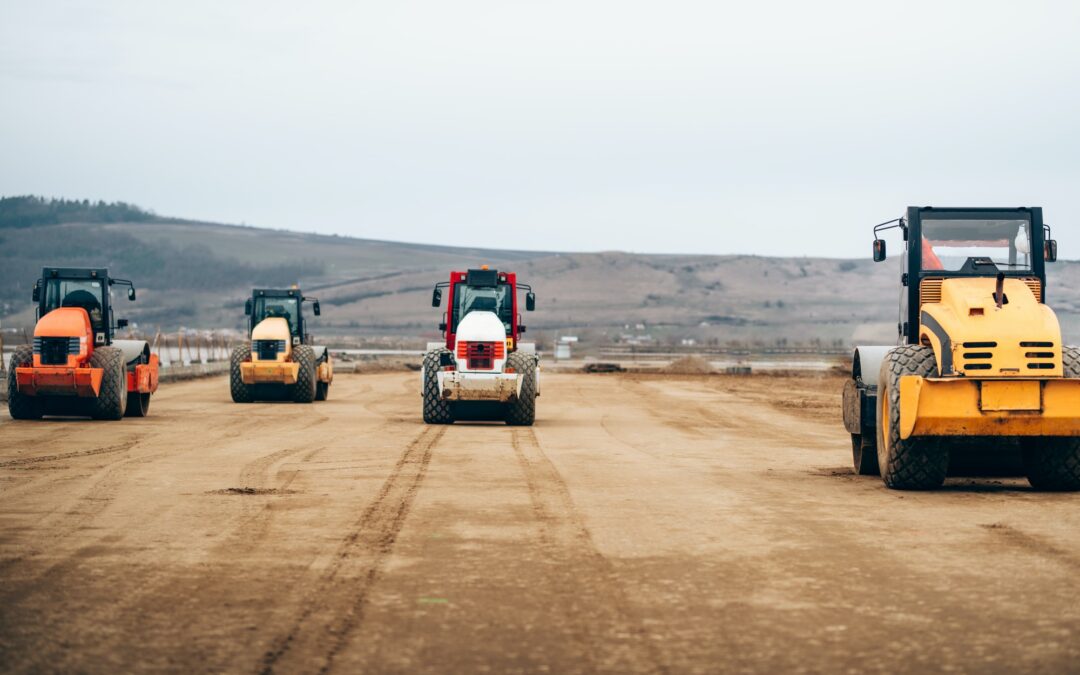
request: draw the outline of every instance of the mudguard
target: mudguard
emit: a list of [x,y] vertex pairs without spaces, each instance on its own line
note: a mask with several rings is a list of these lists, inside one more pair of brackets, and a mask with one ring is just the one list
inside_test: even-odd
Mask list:
[[852,359],[852,377],[845,384],[843,392],[843,418],[845,427],[849,433],[857,435],[876,435],[876,405],[878,381],[880,366],[886,355],[894,346],[860,346],[855,348]]

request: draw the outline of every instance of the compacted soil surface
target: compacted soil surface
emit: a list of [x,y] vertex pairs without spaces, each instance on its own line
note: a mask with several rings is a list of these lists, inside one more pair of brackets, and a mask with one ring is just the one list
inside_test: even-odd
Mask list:
[[339,375],[325,404],[232,404],[224,377],[162,386],[145,420],[16,422],[0,411],[0,671],[316,673],[643,672],[1076,672],[1080,658],[1080,495],[1033,492],[1022,478],[952,478],[940,492],[890,492],[876,479],[851,474],[849,441],[840,421],[838,378],[547,374],[535,427],[512,428],[499,424],[423,425],[417,373]]

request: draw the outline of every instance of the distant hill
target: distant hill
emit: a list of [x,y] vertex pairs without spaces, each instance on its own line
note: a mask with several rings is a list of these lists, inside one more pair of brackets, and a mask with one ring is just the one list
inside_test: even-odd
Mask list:
[[[30,290],[44,265],[107,266],[116,276],[133,279],[140,290],[139,301],[117,309],[143,328],[241,328],[243,301],[253,286],[281,286],[297,283],[323,301],[323,315],[311,324],[320,335],[419,341],[435,336],[441,311],[430,307],[431,287],[451,270],[486,264],[519,272],[521,280],[535,286],[539,311],[524,317],[531,337],[547,341],[560,334],[577,334],[603,341],[648,335],[663,345],[689,337],[700,342],[805,345],[847,345],[854,341],[893,341],[898,311],[898,258],[877,266],[869,260],[690,255],[646,255],[623,253],[563,253],[461,248],[402,243],[215,224],[160,217],[129,205],[94,205],[88,202],[64,202],[56,208],[37,204],[37,222],[12,225],[27,212],[6,221],[0,210],[0,317],[5,327],[33,324]],[[1049,297],[1070,339],[1080,338],[1080,263],[1061,262],[1051,266]]]

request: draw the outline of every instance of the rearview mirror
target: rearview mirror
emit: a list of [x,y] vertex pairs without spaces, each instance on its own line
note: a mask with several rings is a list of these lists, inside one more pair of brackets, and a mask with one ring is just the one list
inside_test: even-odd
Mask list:
[[252,301],[250,298],[245,301],[245,315],[249,317],[252,313]]
[[128,327],[129,323],[129,320],[125,319],[118,319],[117,322],[117,328],[124,328]]
[[526,311],[534,311],[536,298],[535,293],[529,291],[526,296]]
[[127,293],[129,301],[135,301],[136,299],[136,293],[135,289],[132,285],[131,287],[129,287],[128,293]]
[[441,289],[436,287],[433,292],[432,299],[432,307],[440,307],[442,299],[442,293]]
[[1044,244],[1044,258],[1046,262],[1055,262],[1057,259],[1057,244],[1056,240],[1047,240]]
[[876,262],[881,262],[887,259],[887,251],[886,242],[881,239],[875,239],[873,243],[873,260]]
[[321,306],[319,302],[315,301],[313,305],[313,312],[315,316],[320,316],[321,314]]
[[35,282],[32,292],[32,301],[36,303],[40,301],[40,291],[41,291],[39,282]]

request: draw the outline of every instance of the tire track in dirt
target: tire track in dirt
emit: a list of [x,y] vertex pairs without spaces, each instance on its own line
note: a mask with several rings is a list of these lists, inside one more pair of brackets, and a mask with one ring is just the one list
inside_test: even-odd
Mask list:
[[640,672],[644,663],[649,672],[669,672],[641,619],[634,612],[613,565],[596,547],[564,480],[543,450],[532,428],[513,428],[512,445],[525,480],[533,513],[540,527],[539,546],[544,557],[553,564],[549,569],[550,588],[560,589],[566,600],[566,620],[576,626],[572,634],[590,660],[590,670]]
[[342,541],[330,564],[287,633],[275,641],[273,649],[267,652],[256,671],[262,673],[307,671],[311,664],[319,662],[318,672],[327,674],[350,635],[361,625],[369,593],[376,582],[402,528],[425,477],[434,448],[446,432],[447,427],[426,427],[405,449],[371,504],[366,508],[348,536]]
[[[109,465],[78,500],[77,507],[63,512],[63,523],[50,529],[48,537],[37,542],[37,547],[23,554],[0,561],[0,574],[6,574],[11,566],[30,561],[46,553],[57,554],[55,543],[66,541],[110,506],[119,492],[124,474],[136,465],[148,463],[169,453],[159,452],[126,459]],[[63,558],[46,567],[35,577],[38,581],[58,578],[63,575],[66,569],[76,565],[83,551],[88,549],[94,544],[89,544],[64,554]],[[9,604],[19,602],[34,584],[24,584],[21,590],[6,596],[0,596],[0,603]],[[55,510],[42,517],[43,522],[56,514]],[[39,523],[40,530],[46,528]]]
[[5,468],[39,463],[59,461],[75,458],[79,458],[126,451],[136,445],[136,440],[88,450],[70,452],[0,461],[0,468]]
[[1038,556],[1069,568],[1074,572],[1080,571],[1080,559],[1066,551],[1037,536],[1029,534],[1013,527],[1002,523],[980,525],[994,535],[997,540],[1028,554]]
[[[299,473],[293,469],[281,483],[273,486],[280,494],[272,496],[244,497],[241,503],[240,513],[237,521],[224,541],[215,546],[215,552],[229,551],[232,556],[239,551],[252,549],[261,544],[265,544],[275,511],[274,504],[282,496]],[[305,444],[272,452],[256,459],[241,467],[237,488],[241,490],[250,489],[258,491],[269,488],[271,468],[297,454],[307,453],[301,460],[306,461],[327,448],[324,444],[313,448]]]
[[647,448],[640,444],[634,443],[621,437],[612,421],[612,415],[602,415],[600,418],[600,426],[607,435],[616,442],[625,447],[636,452],[643,454],[653,459],[662,460],[666,459],[659,454]]
[[[132,449],[139,441],[131,440],[122,443],[81,451],[76,451],[33,457],[19,458],[0,462],[0,469],[6,469],[13,472],[20,472],[12,485],[6,486],[3,491],[4,498],[9,499],[15,495],[51,490],[55,485],[71,480],[72,464],[55,464],[67,460],[76,460],[103,455],[115,455]],[[124,460],[120,457],[115,457],[104,465],[106,466]],[[56,511],[55,507],[47,513],[43,514],[42,518],[47,517]]]

